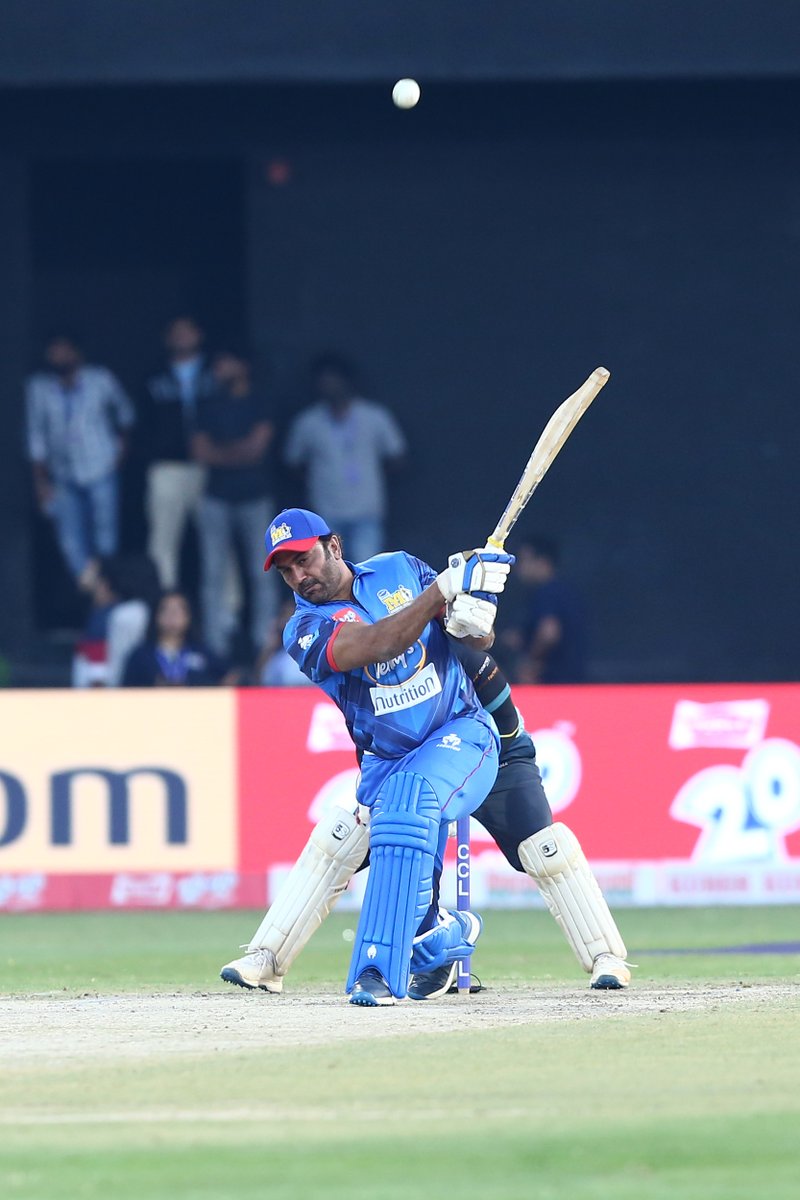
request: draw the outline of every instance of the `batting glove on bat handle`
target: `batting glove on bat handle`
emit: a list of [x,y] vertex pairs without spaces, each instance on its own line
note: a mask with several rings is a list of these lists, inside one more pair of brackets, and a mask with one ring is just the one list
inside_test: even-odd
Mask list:
[[450,555],[447,569],[438,575],[436,580],[445,600],[452,601],[460,592],[485,592],[498,594],[503,591],[511,566],[515,561],[515,557],[500,551],[489,551],[477,549]]
[[456,638],[474,637],[481,638],[488,636],[493,627],[497,611],[497,597],[489,593],[460,593],[452,603],[448,603],[445,624],[446,632]]

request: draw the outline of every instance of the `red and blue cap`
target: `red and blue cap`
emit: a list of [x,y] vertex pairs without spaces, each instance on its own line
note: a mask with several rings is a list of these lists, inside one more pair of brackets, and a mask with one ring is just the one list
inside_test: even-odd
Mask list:
[[323,536],[327,536],[332,532],[326,523],[317,513],[301,508],[289,508],[281,511],[271,522],[265,534],[265,545],[267,556],[264,566],[264,572],[270,569],[274,555],[280,551],[302,552],[309,549]]

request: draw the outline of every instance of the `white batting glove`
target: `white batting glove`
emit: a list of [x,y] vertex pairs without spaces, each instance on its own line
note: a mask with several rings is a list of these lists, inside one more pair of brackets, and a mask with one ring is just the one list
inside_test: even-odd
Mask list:
[[460,592],[482,592],[498,594],[503,591],[510,568],[515,560],[514,556],[495,550],[489,551],[476,549],[449,555],[447,570],[438,575],[436,581],[445,599],[451,602]]
[[445,619],[445,628],[448,634],[457,638],[473,637],[478,638],[486,637],[492,631],[497,611],[496,601],[491,601],[461,592],[448,607]]

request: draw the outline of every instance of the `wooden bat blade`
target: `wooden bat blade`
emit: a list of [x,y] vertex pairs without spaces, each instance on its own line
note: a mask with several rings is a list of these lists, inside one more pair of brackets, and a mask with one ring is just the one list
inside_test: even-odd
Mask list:
[[493,544],[502,547],[511,529],[579,420],[610,377],[610,373],[605,367],[597,367],[582,386],[564,401],[552,415],[536,444],[514,492],[489,541]]

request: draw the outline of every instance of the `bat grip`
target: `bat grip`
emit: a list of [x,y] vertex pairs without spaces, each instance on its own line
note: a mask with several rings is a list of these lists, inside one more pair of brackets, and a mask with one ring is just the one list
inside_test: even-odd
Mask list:
[[485,601],[498,605],[498,599],[497,594],[483,591],[470,593],[474,596]]

